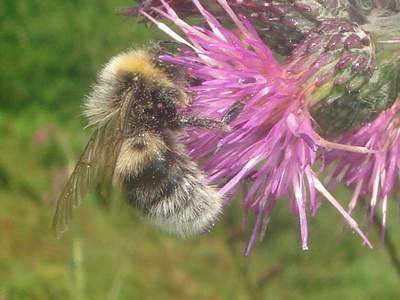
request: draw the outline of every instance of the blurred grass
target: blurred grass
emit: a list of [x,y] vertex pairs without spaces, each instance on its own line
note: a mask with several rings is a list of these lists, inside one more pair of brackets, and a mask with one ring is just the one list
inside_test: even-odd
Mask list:
[[[311,251],[300,251],[297,219],[288,215],[286,202],[282,201],[274,212],[266,238],[256,248],[251,257],[245,259],[242,254],[251,229],[251,218],[247,227],[242,225],[242,218],[238,202],[228,208],[213,233],[191,240],[182,240],[166,235],[147,225],[117,196],[110,204],[100,204],[93,198],[87,199],[75,217],[71,231],[61,240],[56,240],[51,233],[50,226],[55,199],[66,178],[68,171],[82,149],[88,134],[83,128],[85,123],[80,114],[82,100],[101,65],[111,56],[129,47],[139,45],[163,36],[154,30],[117,15],[117,8],[132,4],[128,0],[40,1],[15,1],[3,0],[0,4],[0,222],[0,299],[199,299],[398,299],[400,294],[399,279],[384,249],[379,248],[377,235],[371,227],[371,235],[377,247],[373,252],[362,246],[358,237],[349,233],[341,236],[342,220],[328,204],[322,206],[318,215],[310,221],[311,235]],[[400,247],[398,219],[390,213],[390,231],[395,244]],[[348,192],[341,190],[337,196],[341,199],[348,199]]]

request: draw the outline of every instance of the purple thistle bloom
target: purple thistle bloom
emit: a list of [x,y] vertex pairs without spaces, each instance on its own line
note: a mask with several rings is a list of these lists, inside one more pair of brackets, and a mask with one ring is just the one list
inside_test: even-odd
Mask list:
[[164,10],[154,7],[154,11],[173,22],[185,34],[184,38],[146,12],[141,11],[161,29],[177,41],[186,45],[179,56],[164,55],[163,59],[172,63],[184,66],[193,77],[200,80],[200,84],[190,87],[195,97],[190,109],[193,113],[210,117],[219,118],[233,105],[239,101],[244,102],[244,109],[240,115],[231,125],[232,129],[230,133],[218,133],[196,129],[188,131],[188,143],[192,157],[205,161],[204,169],[208,173],[211,183],[223,183],[219,193],[225,196],[228,201],[233,198],[242,183],[246,181],[252,183],[243,200],[245,208],[254,212],[256,216],[256,221],[245,255],[249,254],[257,237],[263,236],[273,209],[278,200],[288,197],[291,205],[291,211],[299,216],[302,249],[308,249],[308,234],[307,217],[309,210],[313,216],[318,208],[317,192],[321,193],[343,216],[352,229],[357,232],[368,246],[372,246],[357,224],[322,184],[312,169],[318,158],[319,152],[331,149],[344,150],[365,153],[369,151],[365,148],[349,146],[328,142],[319,136],[314,129],[316,125],[310,115],[308,104],[302,84],[307,80],[310,72],[301,72],[295,77],[290,71],[291,65],[280,64],[246,18],[237,16],[225,0],[217,1],[236,25],[236,29],[232,30],[225,28],[213,15],[204,9],[198,1],[194,0],[194,4],[208,24],[208,28],[190,25],[180,18],[165,1],[162,1]]
[[342,143],[357,145],[367,147],[376,151],[376,153],[366,155],[362,155],[355,153],[345,153],[337,151],[332,151],[327,154],[325,158],[328,165],[333,165],[331,176],[332,180],[343,182],[347,185],[354,187],[354,191],[353,196],[348,208],[349,214],[356,207],[359,197],[370,197],[369,207],[371,219],[375,213],[377,205],[381,203],[382,215],[382,239],[385,231],[387,216],[387,202],[389,196],[399,179],[400,165],[400,122],[399,118],[400,108],[400,96],[391,108],[381,113],[378,118],[358,129],[345,135],[341,140]]

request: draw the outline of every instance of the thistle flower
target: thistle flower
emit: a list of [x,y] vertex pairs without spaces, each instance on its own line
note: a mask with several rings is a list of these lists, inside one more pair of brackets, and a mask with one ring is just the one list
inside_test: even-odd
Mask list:
[[367,147],[376,151],[376,153],[364,155],[360,155],[355,153],[346,153],[335,151],[326,154],[325,159],[327,165],[333,165],[331,176],[332,181],[341,182],[354,187],[354,191],[353,196],[348,208],[350,214],[356,206],[360,196],[370,197],[369,206],[371,219],[376,211],[377,204],[381,204],[382,214],[382,238],[383,238],[386,226],[387,218],[387,206],[388,198],[399,179],[400,167],[400,95],[391,108],[383,112],[372,122],[356,130],[345,135],[341,140],[342,143],[363,146]]
[[[339,138],[340,143],[363,146],[375,151],[375,154],[361,155],[344,153],[336,151],[331,151],[325,155],[325,163],[331,170],[331,182],[342,182],[354,188],[353,196],[348,208],[349,214],[356,207],[359,197],[370,198],[368,205],[371,220],[376,212],[377,205],[381,203],[382,215],[382,237],[383,239],[386,226],[387,200],[399,181],[399,138],[400,120],[399,116],[400,100],[400,26],[400,1],[373,1],[369,7],[363,9],[373,9],[366,17],[366,23],[361,27],[371,33],[371,41],[374,45],[374,53],[376,64],[367,83],[359,88],[356,97],[364,105],[357,107],[357,115],[363,115],[365,124],[359,128],[357,126]],[[359,112],[365,109],[365,102],[369,106],[372,102],[376,104],[366,109],[366,114]],[[370,119],[365,115],[370,114]],[[377,119],[373,120],[378,115]]]
[[[162,1],[162,8],[154,6],[153,11],[173,22],[186,35],[185,39],[147,12],[141,11],[161,29],[177,41],[185,45],[178,56],[164,55],[163,60],[184,66],[201,84],[190,87],[196,98],[190,107],[192,113],[219,118],[233,105],[239,101],[244,102],[244,110],[232,124],[232,132],[225,134],[196,130],[188,131],[188,143],[192,157],[206,161],[204,167],[211,182],[222,184],[220,192],[228,201],[234,197],[241,183],[246,181],[252,183],[243,200],[245,208],[254,212],[257,220],[245,254],[249,254],[256,239],[264,234],[273,209],[277,202],[285,197],[289,199],[292,211],[299,216],[302,249],[308,249],[307,211],[314,215],[318,207],[317,192],[321,193],[343,216],[352,229],[358,233],[367,245],[371,245],[356,223],[322,184],[312,168],[318,158],[319,152],[333,149],[366,154],[370,152],[364,147],[357,147],[328,142],[317,133],[320,127],[311,116],[326,99],[319,94],[319,99],[314,92],[330,90],[351,80],[343,75],[342,70],[349,68],[348,61],[353,62],[366,54],[361,51],[353,51],[354,28],[350,26],[349,33],[340,36],[339,40],[348,41],[345,53],[348,58],[344,59],[340,50],[328,49],[328,54],[319,51],[321,45],[329,44],[331,40],[325,36],[322,40],[307,39],[300,44],[287,64],[281,64],[275,59],[272,51],[259,36],[249,20],[244,16],[238,16],[224,0],[217,1],[237,28],[232,30],[226,28],[196,0],[192,1],[208,25],[208,28],[190,25],[180,18],[167,2]],[[330,83],[341,77],[347,78],[322,89],[315,79],[316,74]],[[326,30],[344,26],[334,22],[323,25]],[[363,67],[368,67],[370,63],[363,63]],[[337,69],[338,64],[345,67]],[[364,79],[364,73],[359,75]]]
[[[328,0],[325,6],[315,0],[297,1],[269,1],[257,0],[249,1],[236,0],[228,2],[231,8],[237,15],[246,16],[262,39],[267,42],[269,47],[281,55],[288,55],[300,41],[304,38],[305,34],[317,26],[321,20],[331,17],[334,12],[336,17],[339,10],[333,3],[338,5],[337,1]],[[160,16],[154,8],[159,9],[163,8],[162,1],[158,0],[144,0],[137,6],[122,10],[124,15],[138,15],[139,11],[143,11],[154,17]],[[198,10],[191,0],[166,0],[165,2],[180,15],[181,18],[198,15]],[[221,20],[229,22],[232,21],[221,6],[215,1],[206,0],[202,2],[211,14]]]

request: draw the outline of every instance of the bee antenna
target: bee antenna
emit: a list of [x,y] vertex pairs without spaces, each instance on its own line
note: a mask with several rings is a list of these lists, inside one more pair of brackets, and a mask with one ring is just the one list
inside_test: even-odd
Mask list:
[[180,48],[185,47],[185,45],[179,42],[170,40],[163,40],[158,42],[158,46],[163,50],[170,51],[176,51]]

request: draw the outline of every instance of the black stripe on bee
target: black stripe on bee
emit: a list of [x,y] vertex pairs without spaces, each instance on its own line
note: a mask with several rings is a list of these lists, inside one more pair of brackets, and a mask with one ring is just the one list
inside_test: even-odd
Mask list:
[[[167,199],[180,198],[179,205],[180,207],[184,207],[187,201],[181,201],[189,198],[190,193],[194,187],[187,184],[185,189],[181,189],[185,182],[185,172],[179,168],[174,155],[170,152],[166,152],[165,154],[156,156],[139,174],[127,176],[123,178],[123,182],[124,192],[129,203],[141,210],[143,214],[147,215],[152,207],[158,203]],[[171,201],[172,205],[177,201]]]

